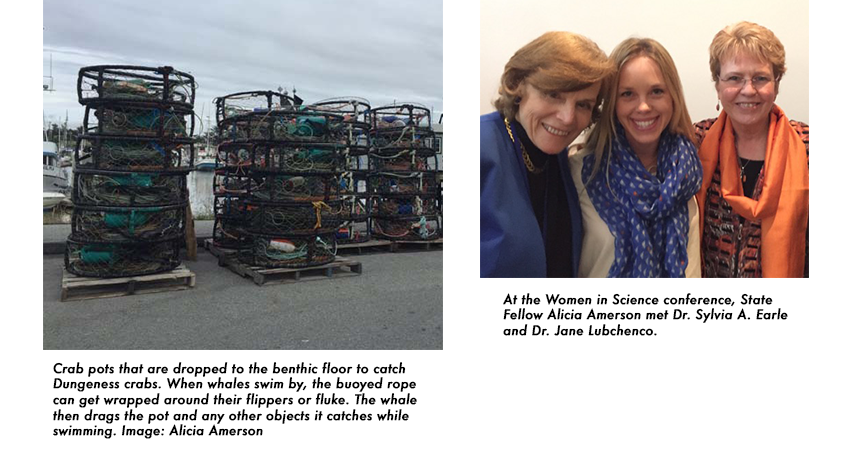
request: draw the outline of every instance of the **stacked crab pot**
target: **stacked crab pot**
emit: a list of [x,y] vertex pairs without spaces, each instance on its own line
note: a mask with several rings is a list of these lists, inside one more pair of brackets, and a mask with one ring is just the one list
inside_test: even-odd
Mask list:
[[370,106],[367,100],[359,98],[334,98],[312,104],[310,108],[316,111],[334,114],[342,117],[343,139],[340,160],[342,167],[339,190],[343,206],[342,223],[336,234],[337,244],[361,243],[370,240],[367,183],[371,120],[369,116]]
[[273,92],[251,92],[267,98],[267,107],[239,108],[233,100],[246,94],[230,95],[217,100],[225,115],[218,128],[223,139],[220,148],[231,143],[240,143],[240,149],[248,152],[249,187],[243,210],[246,234],[251,244],[241,257],[247,262],[266,268],[299,268],[329,263],[335,259],[336,245],[335,234],[341,223],[344,210],[339,194],[340,153],[344,146],[343,116],[293,105],[293,99]]
[[371,111],[373,126],[371,137],[372,147],[369,156],[369,169],[368,186],[370,193],[372,235],[377,238],[396,240],[433,240],[441,237],[440,199],[434,133],[431,127],[430,111],[424,107],[413,104],[404,104],[376,108]]
[[215,99],[218,136],[217,140],[216,165],[213,183],[214,213],[213,243],[218,247],[227,249],[246,250],[251,249],[253,241],[249,233],[250,223],[247,203],[255,182],[251,172],[251,160],[253,148],[258,139],[250,136],[249,122],[256,113],[263,115],[281,106],[282,102],[291,107],[291,102],[280,94],[267,91],[253,91],[236,93]]
[[186,208],[189,201],[186,176],[192,168],[195,82],[192,76],[169,67],[109,66],[81,67],[77,87],[79,101],[85,108],[83,131],[76,144],[72,226],[65,253],[66,270],[77,275],[97,277],[117,277],[150,274],[171,270],[180,265],[179,251],[184,239]]

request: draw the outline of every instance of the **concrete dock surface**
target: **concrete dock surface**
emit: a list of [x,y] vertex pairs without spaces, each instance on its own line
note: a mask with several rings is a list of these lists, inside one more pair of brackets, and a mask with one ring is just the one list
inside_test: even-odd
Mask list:
[[[349,255],[345,257],[361,262],[364,272],[358,276],[324,278],[293,283],[259,285],[221,266],[211,253],[199,247],[197,261],[184,261],[184,265],[197,275],[194,289],[77,301],[60,302],[64,260],[62,255],[47,252],[63,243],[71,228],[66,225],[45,225],[43,328],[43,349],[442,349],[443,330],[442,293],[442,250]],[[205,236],[206,222],[195,222],[199,240]]]

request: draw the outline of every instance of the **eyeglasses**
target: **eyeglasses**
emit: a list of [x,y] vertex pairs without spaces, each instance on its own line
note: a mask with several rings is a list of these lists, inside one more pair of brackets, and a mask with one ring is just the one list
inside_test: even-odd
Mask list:
[[771,77],[763,75],[755,76],[750,79],[740,76],[733,75],[725,79],[720,79],[720,83],[727,88],[744,88],[747,81],[750,81],[753,87],[758,90],[770,83],[774,81]]

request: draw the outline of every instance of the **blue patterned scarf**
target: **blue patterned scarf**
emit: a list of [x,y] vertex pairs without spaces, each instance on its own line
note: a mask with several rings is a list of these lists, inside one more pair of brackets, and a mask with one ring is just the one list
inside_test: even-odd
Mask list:
[[635,155],[626,138],[622,126],[617,124],[617,135],[612,146],[611,159],[605,153],[595,177],[589,181],[594,165],[594,155],[585,156],[583,164],[582,178],[594,206],[615,238],[615,259],[608,273],[608,277],[683,277],[688,263],[687,250],[689,225],[688,202],[700,188],[703,173],[695,146],[685,137],[664,132],[660,138],[657,175],[652,175]]

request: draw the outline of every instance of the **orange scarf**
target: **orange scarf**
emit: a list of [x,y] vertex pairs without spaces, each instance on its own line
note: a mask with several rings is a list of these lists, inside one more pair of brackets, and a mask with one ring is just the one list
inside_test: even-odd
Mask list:
[[699,155],[704,171],[702,187],[697,195],[699,207],[701,233],[703,229],[706,193],[711,183],[716,166],[720,166],[721,182],[721,195],[737,214],[751,220],[761,220],[761,264],[763,277],[803,277],[806,241],[805,236],[808,220],[808,162],[805,144],[793,129],[783,111],[775,105],[771,113],[764,167],[764,183],[758,201],[744,197],[732,123],[724,111],[707,133],[699,150]]

